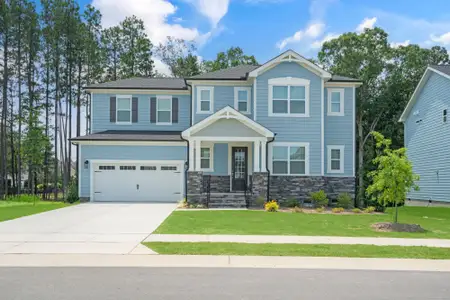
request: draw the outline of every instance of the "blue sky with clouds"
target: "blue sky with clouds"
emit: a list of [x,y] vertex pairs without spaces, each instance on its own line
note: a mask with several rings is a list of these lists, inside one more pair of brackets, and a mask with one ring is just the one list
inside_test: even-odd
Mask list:
[[[308,57],[315,56],[323,41],[338,36],[344,32],[361,30],[365,27],[380,26],[389,33],[391,44],[396,45],[414,43],[429,47],[433,45],[450,46],[450,12],[447,8],[449,0],[430,0],[426,2],[417,0],[79,0],[81,6],[91,3],[103,13],[103,25],[107,27],[119,23],[125,16],[134,14],[144,20],[148,33],[154,44],[163,43],[167,35],[197,42],[199,55],[205,59],[212,59],[218,51],[223,51],[232,46],[241,46],[246,53],[255,55],[258,61],[263,62],[277,55],[281,51],[291,48]],[[157,68],[163,70],[164,66],[160,62],[156,62]]]

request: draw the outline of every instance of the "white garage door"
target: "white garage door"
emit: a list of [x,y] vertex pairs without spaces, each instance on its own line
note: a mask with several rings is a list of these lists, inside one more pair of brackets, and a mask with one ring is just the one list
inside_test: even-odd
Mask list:
[[93,193],[93,201],[140,202],[178,202],[183,196],[183,163],[163,163],[153,162],[131,163],[123,162],[121,163],[98,163],[94,164]]

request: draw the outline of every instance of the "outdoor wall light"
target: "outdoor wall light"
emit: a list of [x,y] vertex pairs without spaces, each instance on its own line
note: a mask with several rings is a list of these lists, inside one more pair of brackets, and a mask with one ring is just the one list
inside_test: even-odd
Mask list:
[[89,163],[88,159],[87,161],[86,159],[84,162],[84,168],[87,169],[88,169]]

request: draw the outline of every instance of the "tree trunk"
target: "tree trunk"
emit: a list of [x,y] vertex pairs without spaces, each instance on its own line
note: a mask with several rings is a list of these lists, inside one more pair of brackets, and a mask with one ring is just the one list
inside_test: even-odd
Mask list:
[[8,98],[7,94],[9,77],[8,66],[8,54],[9,48],[8,41],[9,43],[8,28],[9,25],[6,20],[8,16],[4,16],[5,24],[4,23],[3,46],[3,100],[1,120],[0,145],[1,157],[2,161],[1,168],[1,186],[0,197],[3,198],[7,193],[7,170],[6,166],[7,162],[7,142],[6,131],[7,129],[6,124],[8,109]]
[[[78,81],[77,98],[77,102],[76,104],[77,108],[76,123],[76,136],[78,137],[80,136],[81,126],[80,121],[81,123],[81,86],[82,84],[81,79],[82,65],[81,54],[78,61]],[[79,182],[79,165],[80,161],[79,152],[79,146],[77,143],[76,148],[76,182],[78,186]]]
[[[49,109],[50,101],[49,103],[50,85],[50,66],[49,61],[47,61],[46,70],[46,95],[45,116],[45,134],[48,138],[49,134]],[[49,183],[49,151],[48,147],[46,147],[44,155],[44,162],[45,166],[44,167],[44,199],[47,199],[47,194]],[[47,56],[49,50],[47,45]]]
[[58,133],[59,127],[58,129],[59,112],[58,108],[59,100],[59,51],[56,51],[55,77],[55,117],[54,124],[55,122],[54,135],[55,158],[54,169],[54,200],[56,201],[58,198],[58,171],[59,167],[58,148]]
[[18,68],[17,67],[18,77],[18,114],[19,118],[18,123],[18,151],[19,155],[17,157],[18,176],[17,193],[21,195],[22,172],[21,150],[22,128],[22,94],[21,89],[22,85],[21,68],[21,34],[22,36],[20,23],[19,21],[18,28],[18,60],[17,64]]

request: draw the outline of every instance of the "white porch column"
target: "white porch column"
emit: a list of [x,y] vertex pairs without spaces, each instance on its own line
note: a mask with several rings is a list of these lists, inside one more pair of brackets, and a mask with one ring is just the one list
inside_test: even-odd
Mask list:
[[190,140],[189,143],[189,171],[194,171],[195,169],[194,151],[195,147],[195,142],[194,140]]
[[263,141],[262,143],[261,141],[261,172],[265,172],[267,171],[266,164],[266,147],[267,141]]
[[201,164],[201,141],[199,140],[195,140],[195,171],[200,171],[201,167],[200,162]]
[[254,168],[254,172],[260,172],[260,146],[261,142],[259,141],[254,141],[254,151],[253,155],[254,159],[254,165],[253,163]]

